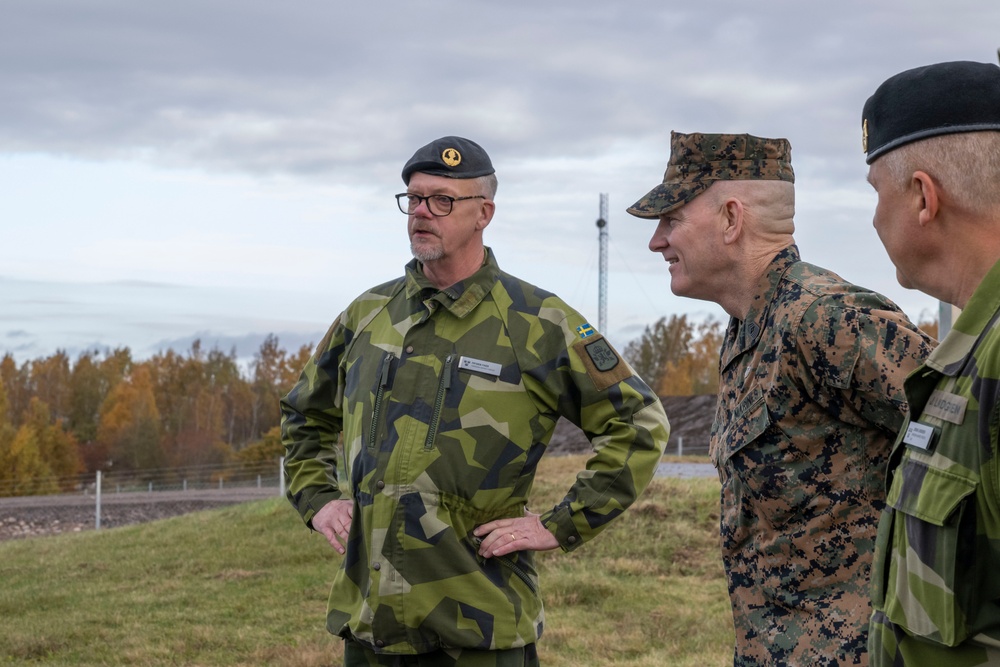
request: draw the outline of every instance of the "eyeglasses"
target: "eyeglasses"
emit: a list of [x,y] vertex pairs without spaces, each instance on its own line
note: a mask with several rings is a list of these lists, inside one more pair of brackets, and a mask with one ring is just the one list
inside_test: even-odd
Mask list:
[[403,193],[395,195],[400,212],[406,214],[413,214],[421,202],[425,202],[430,213],[437,217],[443,217],[449,215],[452,211],[454,202],[473,199],[487,199],[483,195],[456,197],[439,194],[424,196],[408,193]]

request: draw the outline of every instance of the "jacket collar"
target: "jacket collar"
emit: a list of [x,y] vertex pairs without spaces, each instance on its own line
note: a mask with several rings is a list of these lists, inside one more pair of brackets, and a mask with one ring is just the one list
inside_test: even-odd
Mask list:
[[783,277],[789,268],[801,259],[796,245],[792,244],[779,252],[771,262],[767,271],[758,281],[749,311],[743,320],[732,318],[727,328],[725,349],[726,353],[721,365],[723,369],[735,358],[756,345],[760,339],[774,296]]
[[925,365],[948,376],[955,376],[959,374],[983,333],[1000,315],[1000,260],[990,270],[978,286],[947,335],[926,359]]
[[439,305],[444,307],[457,317],[463,318],[475,309],[490,291],[499,278],[500,271],[492,250],[486,246],[484,261],[477,272],[465,279],[443,289],[439,289],[430,282],[423,273],[421,263],[414,258],[407,264],[405,272],[406,294],[408,299],[420,298],[432,311]]

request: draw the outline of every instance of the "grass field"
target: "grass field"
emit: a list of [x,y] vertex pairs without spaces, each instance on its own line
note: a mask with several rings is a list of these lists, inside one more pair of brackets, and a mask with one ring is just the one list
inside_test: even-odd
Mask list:
[[[264,665],[314,667],[340,665],[341,643],[324,630],[328,585],[340,559],[319,535],[310,534],[286,502],[274,498],[137,526],[0,543],[0,665]],[[635,506],[601,536],[570,555],[552,551],[540,555],[539,570],[548,624],[538,648],[543,666],[558,667],[584,665],[700,667],[731,664],[732,625],[717,544],[718,482],[713,479],[657,479]],[[584,461],[582,456],[543,459],[532,506],[541,507],[560,499]]]

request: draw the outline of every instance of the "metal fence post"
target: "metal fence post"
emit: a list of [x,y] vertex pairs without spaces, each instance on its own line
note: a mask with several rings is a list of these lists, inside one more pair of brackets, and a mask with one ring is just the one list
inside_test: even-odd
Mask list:
[[279,496],[284,497],[286,492],[285,491],[285,479],[283,473],[284,456],[279,458],[279,468],[278,472],[279,482]]
[[99,469],[96,473],[96,485],[95,494],[96,498],[95,513],[95,530],[99,530],[101,527],[101,501],[102,479],[102,474]]
[[683,436],[678,436],[677,441],[677,456],[682,456],[683,454]]

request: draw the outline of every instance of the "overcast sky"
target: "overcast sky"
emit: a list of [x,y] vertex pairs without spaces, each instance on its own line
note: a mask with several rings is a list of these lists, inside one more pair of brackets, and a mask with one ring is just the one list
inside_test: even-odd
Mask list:
[[672,296],[663,260],[645,247],[654,226],[623,211],[661,179],[669,153],[669,132],[742,132],[790,139],[797,185],[797,240],[804,258],[890,296],[914,319],[936,316],[937,302],[901,288],[870,224],[876,196],[867,184],[860,129],[862,103],[885,78],[901,70],[945,60],[996,61],[1000,37],[1000,3],[982,0],[710,2],[548,0],[363,2],[230,0],[7,0],[0,27],[0,347],[23,362],[64,349],[75,359],[85,348],[128,346],[139,359],[166,347],[185,352],[194,338],[247,357],[270,332],[289,350],[318,339],[340,309],[366,288],[397,276],[409,258],[404,219],[391,196],[403,190],[399,170],[415,149],[442,135],[471,137],[489,151],[498,173],[497,213],[485,236],[505,270],[557,293],[598,324],[598,206],[601,192],[610,197],[608,334],[620,349],[660,316],[725,317],[716,305]]

